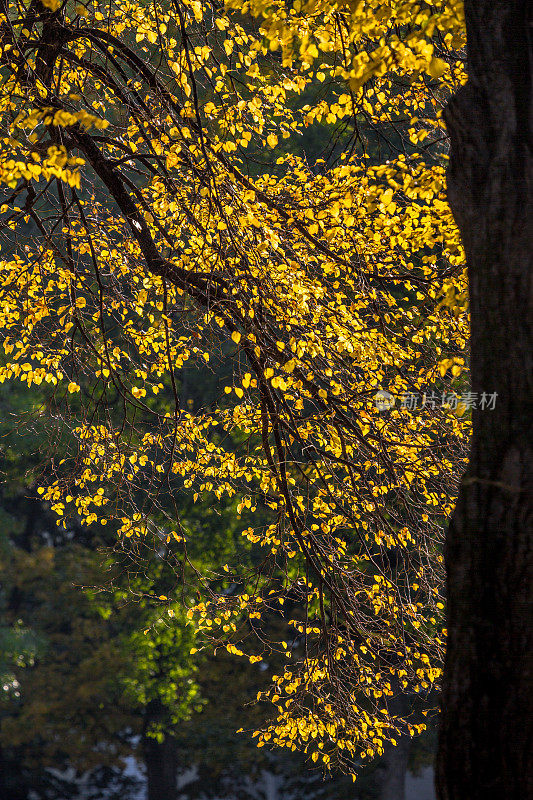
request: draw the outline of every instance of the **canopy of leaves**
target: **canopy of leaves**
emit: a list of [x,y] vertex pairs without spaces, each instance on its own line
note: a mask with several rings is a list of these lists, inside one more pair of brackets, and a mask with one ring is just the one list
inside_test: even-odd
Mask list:
[[[423,722],[391,714],[387,700],[399,691],[429,695],[440,674],[444,646],[441,533],[454,501],[468,431],[458,399],[467,333],[463,252],[445,197],[442,103],[463,78],[463,22],[459,3],[387,2],[203,3],[196,0],[98,0],[84,4],[3,0],[0,178],[4,186],[0,209],[3,240],[0,324],[6,360],[0,378],[47,386],[48,415],[70,404],[60,426],[71,433],[65,459],[39,490],[58,515],[111,525],[128,551],[141,557],[145,543],[167,548],[176,576],[175,596],[187,575],[196,579],[200,598],[188,614],[200,630],[242,656],[240,628],[262,635],[261,615],[289,603],[294,610],[294,639],[283,644],[287,662],[268,695],[278,714],[259,739],[302,750],[324,764],[383,753],[384,741],[423,729]],[[202,570],[170,501],[183,491],[212,503],[234,501],[243,524],[242,536],[261,554],[253,564],[228,563]],[[211,400],[195,407],[184,402],[184,383],[213,374]],[[298,143],[311,125],[334,144],[311,164]],[[408,392],[425,400],[415,413],[401,401]],[[376,391],[388,391],[388,408],[376,407]]]

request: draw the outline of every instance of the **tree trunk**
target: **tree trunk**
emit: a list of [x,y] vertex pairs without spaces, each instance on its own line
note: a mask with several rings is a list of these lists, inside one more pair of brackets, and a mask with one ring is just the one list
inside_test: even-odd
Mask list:
[[[375,774],[378,800],[405,800],[405,788],[411,742],[411,738],[408,734],[403,736],[397,736],[397,742],[396,746],[389,744],[385,745],[385,750]],[[393,717],[406,718],[412,711],[413,698],[402,693],[399,686],[395,683],[393,687],[396,691],[395,695],[387,701],[389,712]]]
[[[146,768],[147,786],[147,800],[177,800],[177,782],[178,766],[175,740],[167,731],[162,742],[144,732],[142,741],[143,753]],[[162,705],[158,699],[149,703],[145,713],[145,732],[149,727],[150,723],[159,722],[163,709]]]
[[389,745],[385,747],[385,751],[377,771],[378,796],[379,800],[405,800],[406,777],[407,773],[409,753],[411,741],[409,736],[402,736],[399,740],[396,746]]
[[469,81],[449,103],[445,117],[452,144],[448,181],[449,199],[465,245],[470,287],[472,388],[481,401],[482,393],[498,393],[494,410],[479,408],[473,413],[473,436],[470,460],[447,536],[448,645],[443,686],[442,713],[437,770],[437,789],[440,800],[520,800],[533,796],[533,666],[533,632],[531,598],[533,566],[532,519],[533,489],[531,471],[533,458],[532,223],[533,193],[532,144],[532,51],[531,4],[524,0],[466,0]]
[[30,788],[21,768],[13,758],[6,757],[0,746],[0,800],[28,800]]
[[177,800],[177,765],[175,743],[172,737],[167,734],[163,742],[159,742],[155,739],[146,736],[144,743],[144,753],[147,781],[147,800]]

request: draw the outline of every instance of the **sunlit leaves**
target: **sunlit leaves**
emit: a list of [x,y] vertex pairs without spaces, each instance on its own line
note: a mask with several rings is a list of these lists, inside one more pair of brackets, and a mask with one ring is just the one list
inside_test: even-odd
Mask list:
[[[468,425],[449,406],[426,398],[454,393],[460,385],[467,334],[466,293],[462,248],[446,200],[441,107],[448,93],[463,79],[460,5],[392,2],[227,3],[224,11],[199,1],[140,3],[101,0],[73,17],[69,7],[36,19],[31,40],[10,22],[1,46],[6,77],[1,92],[2,136],[0,176],[5,188],[0,217],[5,230],[0,315],[4,355],[0,379],[48,384],[72,436],[71,450],[42,494],[61,518],[74,513],[85,522],[112,525],[126,548],[147,540],[187,562],[189,539],[158,499],[184,493],[192,502],[229,502],[242,523],[242,541],[261,552],[252,575],[235,562],[197,578],[201,598],[187,616],[207,638],[222,641],[235,656],[249,652],[240,640],[244,619],[257,632],[263,614],[293,614],[294,641],[277,644],[289,664],[268,695],[278,717],[258,739],[305,751],[324,764],[382,753],[384,742],[423,725],[391,716],[386,700],[401,690],[426,696],[438,681],[444,649],[441,536],[465,453]],[[343,144],[312,163],[299,146],[304,133],[315,128]],[[213,388],[209,399],[193,402],[186,387],[209,379]],[[385,410],[375,405],[378,390],[393,398]],[[9,19],[22,21],[25,10],[12,2]],[[421,399],[414,409],[402,401],[413,393]]]

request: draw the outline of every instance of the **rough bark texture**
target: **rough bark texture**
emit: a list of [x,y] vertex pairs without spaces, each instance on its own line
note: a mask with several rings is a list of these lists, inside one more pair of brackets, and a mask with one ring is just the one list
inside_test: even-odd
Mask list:
[[533,445],[532,308],[533,304],[532,247],[533,240],[532,77],[531,4],[524,0],[466,0],[469,81],[450,102],[446,116],[452,147],[448,181],[450,202],[466,248],[470,287],[472,384],[474,392],[498,392],[495,409],[474,412],[471,458],[447,537],[446,556],[448,583],[448,649],[445,669],[436,789],[441,800],[523,800],[533,796],[533,709],[532,518],[533,492],[532,479]]

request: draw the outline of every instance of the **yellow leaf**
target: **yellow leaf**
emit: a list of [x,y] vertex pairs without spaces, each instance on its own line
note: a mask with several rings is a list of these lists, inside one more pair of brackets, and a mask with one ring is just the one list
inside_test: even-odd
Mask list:
[[437,79],[441,77],[444,73],[448,67],[447,63],[443,60],[439,58],[433,58],[429,64],[427,71],[431,76]]

